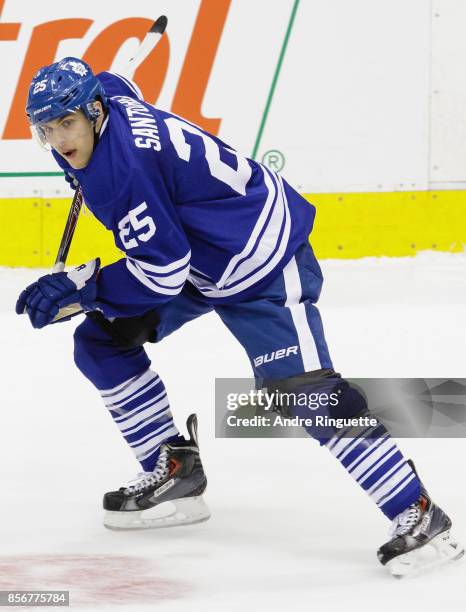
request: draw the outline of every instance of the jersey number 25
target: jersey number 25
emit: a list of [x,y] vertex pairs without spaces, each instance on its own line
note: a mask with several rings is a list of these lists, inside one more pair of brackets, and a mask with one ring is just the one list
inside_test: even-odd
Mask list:
[[[138,216],[148,208],[146,202],[142,202],[141,204],[129,211],[127,215],[120,220],[118,224],[119,232],[119,236],[126,250],[127,249],[138,247],[138,241],[146,242],[155,234],[156,228],[154,220],[148,215],[141,217]],[[136,231],[145,230],[137,234],[135,238],[126,239],[132,230]]]

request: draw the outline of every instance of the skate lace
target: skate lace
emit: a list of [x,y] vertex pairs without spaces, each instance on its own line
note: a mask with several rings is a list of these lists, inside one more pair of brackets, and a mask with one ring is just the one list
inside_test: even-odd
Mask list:
[[155,467],[152,472],[139,472],[136,477],[124,485],[124,493],[128,495],[139,492],[160,482],[169,474],[169,449],[166,447],[162,447]]
[[415,502],[409,506],[406,510],[399,514],[392,522],[389,532],[390,536],[399,536],[407,534],[419,521],[422,513],[421,507],[419,502]]

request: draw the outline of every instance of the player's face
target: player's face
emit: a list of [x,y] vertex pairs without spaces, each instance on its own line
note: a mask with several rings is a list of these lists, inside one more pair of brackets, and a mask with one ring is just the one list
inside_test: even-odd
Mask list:
[[80,109],[79,111],[41,125],[45,138],[55,151],[59,153],[70,165],[73,169],[81,169],[87,166],[91,158],[94,147],[94,126],[86,117]]

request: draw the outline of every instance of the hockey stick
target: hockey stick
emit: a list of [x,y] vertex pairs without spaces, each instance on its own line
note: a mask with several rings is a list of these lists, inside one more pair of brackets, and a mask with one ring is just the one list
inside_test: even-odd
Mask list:
[[75,192],[72,202],[57,255],[52,271],[54,273],[63,271],[65,267],[65,263],[70,249],[72,238],[74,234],[78,219],[83,203],[83,195],[80,187],[78,186]]
[[[77,186],[72,202],[52,272],[60,272],[64,270],[70,248],[83,202],[83,195],[80,186]],[[153,23],[150,29],[147,33],[135,54],[127,63],[121,72],[122,76],[127,78],[131,77],[140,64],[146,59],[159,42],[167,26],[168,20],[166,16],[162,15]],[[71,304],[61,309],[54,318],[54,322],[65,317],[77,314],[83,310],[79,304]]]

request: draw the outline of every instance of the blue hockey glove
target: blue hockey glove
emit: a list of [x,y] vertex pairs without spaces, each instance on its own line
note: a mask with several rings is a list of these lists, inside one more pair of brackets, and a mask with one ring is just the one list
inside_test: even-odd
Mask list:
[[65,179],[69,184],[71,188],[75,191],[79,185],[79,184],[76,178],[71,174],[69,174],[65,169],[64,176],[65,174]]
[[97,292],[97,286],[96,282],[100,266],[100,259],[98,258],[67,272],[62,272],[45,275],[29,286],[21,293],[16,304],[16,314],[27,313],[34,328],[41,328],[51,323],[61,308],[72,304],[79,303],[85,311],[93,310],[96,306],[95,300]]

